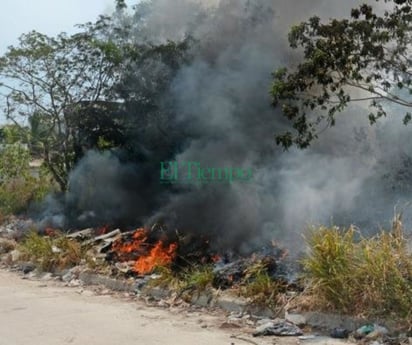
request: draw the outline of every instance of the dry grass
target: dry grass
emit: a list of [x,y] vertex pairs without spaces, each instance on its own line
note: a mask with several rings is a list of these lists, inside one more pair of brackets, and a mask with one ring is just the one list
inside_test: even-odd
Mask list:
[[44,236],[39,235],[36,231],[30,231],[27,235],[19,247],[20,250],[24,259],[29,260],[36,264],[38,268],[44,271],[53,271],[56,269],[60,269],[72,267],[81,263],[82,259],[85,259],[85,251],[77,241],[68,238],[62,234],[58,234],[54,237]]
[[268,273],[266,265],[261,261],[257,261],[245,271],[245,276],[237,288],[240,296],[248,298],[252,304],[253,304],[268,308],[272,310],[278,310],[280,306],[284,304],[284,294],[286,291],[286,285],[282,282],[273,280]]
[[412,257],[408,251],[399,216],[394,218],[392,231],[388,232],[383,231],[371,238],[364,238],[353,227],[343,230],[335,227],[329,228],[323,227],[312,229],[306,239],[309,249],[309,253],[303,261],[305,279],[309,289],[309,293],[317,305],[329,310],[332,308],[337,311],[364,316],[376,316],[387,317],[391,315],[411,320],[412,292]]
[[[261,261],[257,261],[245,271],[245,275],[243,279],[238,285],[233,288],[233,292],[237,293],[240,296],[248,298],[251,304],[267,307],[273,310],[278,310],[280,306],[284,304],[284,294],[286,287],[283,282],[274,281],[267,272],[266,264]],[[158,267],[155,272],[160,276],[150,281],[149,287],[158,287],[167,288],[176,292],[184,299],[190,301],[194,295],[213,288],[213,283],[215,279],[215,274],[211,265],[196,265],[185,269],[180,272],[175,272],[169,267]]]
[[0,254],[5,254],[10,252],[16,248],[16,242],[13,240],[2,238],[0,238]]

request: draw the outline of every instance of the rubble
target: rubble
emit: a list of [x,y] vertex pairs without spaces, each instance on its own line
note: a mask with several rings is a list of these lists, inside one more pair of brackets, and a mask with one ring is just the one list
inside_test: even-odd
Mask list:
[[20,266],[21,271],[25,274],[27,274],[35,270],[36,268],[36,266],[34,264],[27,262],[23,263]]
[[110,232],[109,233],[94,237],[88,240],[83,243],[85,245],[95,244],[101,242],[105,243],[104,244],[109,246],[115,241],[122,237],[122,233],[119,228],[115,230]]
[[92,237],[94,233],[94,229],[92,228],[88,228],[83,230],[82,230],[71,233],[66,236],[69,238],[70,238],[78,240],[83,240],[88,239]]
[[28,219],[23,219],[16,217],[9,217],[6,221],[1,224],[0,225],[0,237],[8,239],[17,239],[21,237],[25,231],[25,229],[29,229],[29,228],[33,227],[34,223],[32,220]]

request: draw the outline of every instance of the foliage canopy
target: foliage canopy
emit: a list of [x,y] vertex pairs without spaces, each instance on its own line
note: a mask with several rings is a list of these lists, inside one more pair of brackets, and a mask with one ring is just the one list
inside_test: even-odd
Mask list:
[[412,41],[412,0],[385,0],[387,10],[383,11],[366,4],[353,8],[349,19],[333,19],[325,23],[318,17],[314,17],[293,27],[289,34],[290,47],[303,50],[303,59],[294,69],[280,68],[273,75],[273,84],[271,89],[274,105],[280,107],[284,115],[290,122],[293,129],[277,136],[277,143],[286,148],[295,145],[301,148],[307,147],[317,137],[322,126],[335,126],[335,115],[345,109],[350,102],[361,101],[370,101],[369,121],[373,124],[381,117],[386,116],[385,103],[393,103],[405,108],[403,121],[406,125],[412,118],[411,112],[407,109],[412,107],[410,96],[412,92],[412,59],[410,45]]

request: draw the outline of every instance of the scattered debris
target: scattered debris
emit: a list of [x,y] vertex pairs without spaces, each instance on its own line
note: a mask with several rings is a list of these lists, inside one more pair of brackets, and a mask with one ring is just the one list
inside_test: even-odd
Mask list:
[[340,339],[344,339],[348,338],[350,331],[344,328],[333,328],[331,332],[330,331],[330,336],[333,338]]
[[366,338],[369,340],[375,340],[383,337],[387,335],[388,333],[388,329],[385,328],[385,327],[374,324],[374,328],[373,331],[366,335]]
[[31,263],[26,262],[21,264],[20,268],[24,274],[27,274],[35,270],[36,266],[35,265]]
[[84,242],[84,245],[95,244],[93,243],[104,242],[110,244],[122,237],[122,233],[119,228],[115,230],[110,232],[109,233],[94,237]]
[[388,330],[384,327],[376,324],[368,324],[358,328],[355,332],[355,338],[359,339],[366,338],[370,340],[375,340],[388,334]]
[[94,233],[94,229],[92,228],[89,228],[82,230],[71,233],[66,236],[69,238],[70,238],[78,240],[84,240],[92,237]]
[[374,325],[370,324],[369,324],[361,327],[356,330],[356,335],[363,337],[370,333],[374,330]]
[[271,335],[280,336],[298,336],[303,335],[303,331],[299,327],[292,323],[286,320],[278,319],[273,321],[272,321],[257,327],[255,333],[254,331],[253,336],[267,336]]
[[[260,319],[254,316],[255,311],[248,308],[250,301],[235,295],[229,288],[248,279],[253,282],[247,270],[259,260],[265,260],[263,267],[271,278],[287,283],[288,290],[299,291],[290,288],[290,281],[280,275],[283,255],[276,256],[269,253],[267,257],[256,255],[252,257],[242,258],[232,256],[222,257],[212,254],[205,259],[214,275],[212,284],[215,289],[212,293],[199,295],[195,298],[184,300],[178,291],[167,290],[169,286],[156,287],[150,283],[162,278],[161,272],[153,269],[158,265],[166,264],[171,273],[178,265],[192,265],[178,251],[180,245],[179,238],[171,240],[163,233],[141,228],[135,231],[121,232],[118,228],[110,232],[108,228],[103,232],[93,228],[89,228],[66,235],[56,231],[59,236],[70,239],[69,243],[78,244],[79,253],[88,252],[94,261],[104,262],[106,276],[121,278],[119,287],[114,283],[110,285],[97,280],[93,284],[107,287],[104,294],[114,291],[126,291],[131,296],[150,296],[156,305],[169,308],[188,302],[205,307],[214,306],[232,312],[225,321],[220,324],[220,328],[234,329],[244,327],[255,327],[254,336],[299,336],[299,340],[320,339],[313,335],[305,335],[301,327],[313,324],[306,314],[285,311],[287,303],[283,299],[281,311],[286,313],[283,320],[275,318],[281,313],[272,313],[266,316],[272,319]],[[36,266],[30,263],[17,264],[22,258],[16,242],[9,233],[17,231],[15,227],[11,230],[0,227],[0,254],[7,255],[12,263],[24,272],[27,277],[37,273]],[[92,284],[84,279],[86,273],[94,274],[96,270],[88,270],[83,258],[83,263],[76,263],[76,268],[62,269],[58,275],[66,285],[79,288],[83,291],[82,286]],[[366,340],[374,345],[386,344],[388,331],[385,327],[374,324],[367,324],[354,331],[354,338]],[[356,329],[340,322],[328,327],[341,326],[331,329],[330,338],[347,339],[351,330]],[[52,245],[51,249],[54,254],[63,254],[61,246]],[[55,240],[51,232],[45,232],[45,238]],[[204,258],[191,255],[191,258],[198,259],[201,264]],[[41,280],[50,280],[52,276],[47,276]],[[8,239],[1,238],[6,233]],[[182,260],[175,264],[174,259]],[[208,327],[205,323],[201,327]],[[263,315],[259,309],[259,315]],[[207,251],[200,254],[205,255]]]
[[28,219],[22,219],[18,217],[11,216],[4,222],[0,225],[0,236],[3,238],[12,239],[16,239],[20,238],[24,234],[25,230],[30,228],[34,226],[34,222],[32,220]]

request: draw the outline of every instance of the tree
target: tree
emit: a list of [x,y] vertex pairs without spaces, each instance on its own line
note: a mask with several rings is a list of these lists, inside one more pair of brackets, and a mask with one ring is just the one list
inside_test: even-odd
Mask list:
[[170,96],[170,88],[180,68],[191,60],[190,48],[193,40],[189,37],[179,42],[168,42],[155,45],[150,43],[144,50],[140,49],[143,53],[134,56],[124,62],[127,67],[115,89],[119,98],[124,100],[127,116],[126,135],[131,160],[144,161],[150,160],[154,162],[170,159],[177,151],[177,147],[182,144],[183,139],[186,135],[183,131],[181,126],[177,126],[176,115],[177,111],[175,102]]
[[29,144],[30,138],[30,132],[28,127],[24,127],[13,124],[7,124],[9,125],[4,125],[0,127],[0,144],[5,145],[10,145],[18,143],[25,144]]
[[384,103],[393,103],[405,108],[403,121],[405,125],[411,120],[412,116],[408,109],[412,107],[412,58],[410,45],[412,41],[412,0],[385,0],[388,9],[381,14],[372,6],[364,4],[352,9],[349,19],[333,19],[325,24],[316,16],[292,28],[289,34],[290,47],[303,50],[303,60],[295,69],[280,68],[274,73],[271,91],[274,105],[281,108],[283,114],[290,122],[293,129],[276,136],[277,143],[287,148],[293,145],[304,148],[310,145],[313,140],[317,138],[319,131],[322,127],[335,125],[335,115],[345,109],[350,102],[370,101],[370,109],[369,118],[371,125],[386,114]]
[[3,98],[6,117],[17,125],[29,122],[35,130],[41,129],[42,135],[37,138],[42,144],[45,163],[62,189],[66,190],[68,174],[75,164],[73,153],[73,131],[72,114],[80,109],[84,110],[83,102],[90,102],[109,101],[113,99],[112,88],[119,75],[119,69],[122,61],[120,52],[116,44],[102,35],[103,30],[111,19],[107,17],[101,17],[96,23],[83,25],[80,32],[70,36],[62,32],[56,37],[52,37],[33,31],[21,36],[17,47],[10,47],[4,56],[0,58],[0,69],[1,87],[7,91]]
[[[63,33],[53,38],[34,31],[21,36],[19,46],[10,48],[0,60],[0,85],[8,91],[4,96],[6,116],[18,126],[30,125],[32,147],[36,154],[41,151],[46,165],[63,191],[68,187],[68,174],[87,150],[121,147],[128,141],[129,159],[135,160],[145,152],[156,150],[169,150],[176,142],[171,130],[173,113],[171,104],[166,105],[166,95],[173,79],[180,67],[187,59],[190,39],[185,39],[180,42],[150,42],[139,30],[145,25],[143,18],[134,20],[134,15],[127,13],[125,1],[116,0],[116,10],[112,16],[101,16],[97,22],[78,25],[80,32],[70,36]],[[148,2],[139,6],[149,6]]]

